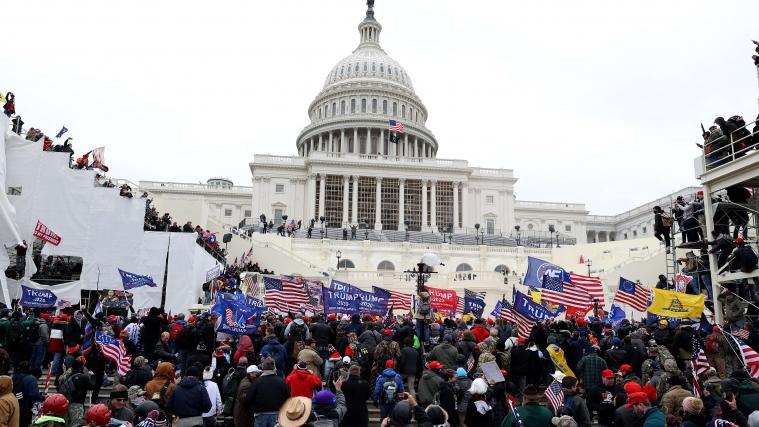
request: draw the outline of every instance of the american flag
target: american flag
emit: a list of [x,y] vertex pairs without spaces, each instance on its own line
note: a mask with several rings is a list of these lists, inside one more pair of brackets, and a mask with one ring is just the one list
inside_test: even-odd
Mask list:
[[475,359],[473,355],[474,354],[470,354],[468,359],[467,360],[467,372],[472,372],[473,369],[475,364]]
[[456,312],[458,313],[465,314],[463,313],[464,309],[464,298],[457,296],[457,301]]
[[[85,327],[84,332],[84,336],[82,352],[86,356],[92,349],[92,345],[95,338],[95,333],[93,325],[88,321]],[[103,308],[101,303],[99,300],[94,312],[92,313],[93,317],[99,313],[103,312]]]
[[731,335],[730,334],[731,339],[735,342],[740,350],[744,367],[750,374],[754,379],[759,379],[759,354],[746,344],[740,339]]
[[247,286],[248,290],[248,294],[257,297],[259,296],[259,291],[257,274],[248,274],[243,280]]
[[701,386],[698,380],[698,375],[705,373],[709,370],[710,366],[704,350],[698,337],[696,331],[694,331],[693,335],[692,352],[691,368],[693,395],[699,398],[702,394]]
[[560,278],[552,277],[548,275],[544,275],[543,280],[543,285],[541,289],[541,300],[551,303],[574,307],[588,307],[591,303],[591,296],[584,290],[565,282]]
[[629,280],[620,277],[619,289],[615,297],[615,301],[618,303],[624,303],[636,310],[641,312],[645,312],[648,306],[648,302],[651,296],[651,292],[642,286]]
[[388,290],[379,287],[373,286],[373,292],[377,294],[387,298],[390,305],[396,310],[407,311],[411,310],[412,302],[412,295]]
[[723,419],[717,418],[718,419],[714,419],[714,427],[739,427],[738,425],[729,421]]
[[485,300],[486,295],[486,291],[473,291],[468,289],[464,289],[465,293],[465,298],[476,299],[484,302]]
[[130,369],[131,361],[131,357],[127,355],[126,349],[122,341],[100,332],[96,332],[95,339],[100,344],[103,355],[117,365],[118,374],[123,377]]
[[507,400],[510,411],[514,414],[515,421],[517,426],[524,426],[524,423],[519,414],[514,407],[513,404],[512,400],[507,396]]
[[296,312],[310,303],[310,297],[302,283],[298,284],[274,278],[264,277],[265,297],[265,307],[283,312]]
[[544,394],[549,401],[553,409],[553,413],[557,413],[558,408],[563,405],[564,399],[564,395],[562,385],[559,381],[554,380],[546,389]]
[[570,279],[572,284],[586,291],[590,295],[592,299],[597,299],[600,308],[605,306],[605,295],[603,290],[603,286],[599,277],[586,276],[570,273]]
[[512,323],[516,323],[516,319],[514,314],[513,305],[504,299],[500,302],[499,313],[499,317],[507,321]]
[[739,329],[739,330],[732,332],[732,335],[743,340],[748,340],[750,335],[748,330],[743,329]]
[[401,133],[401,134],[405,132],[405,127],[402,122],[398,122],[395,120],[389,120],[388,125],[388,130],[391,132],[397,133]]

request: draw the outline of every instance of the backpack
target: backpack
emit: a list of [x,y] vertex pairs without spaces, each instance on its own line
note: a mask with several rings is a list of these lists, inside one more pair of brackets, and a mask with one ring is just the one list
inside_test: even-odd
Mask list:
[[288,340],[295,341],[301,341],[305,340],[306,330],[304,325],[299,325],[293,322],[288,335]]
[[176,341],[180,333],[184,330],[185,327],[186,326],[178,322],[174,322],[170,328],[169,332],[171,337],[172,341]]
[[757,266],[758,259],[756,254],[751,247],[747,245],[743,245],[738,247],[738,255],[740,259],[740,270],[745,273],[749,273],[755,270]]
[[[62,394],[70,401],[74,400],[81,395],[81,392],[77,393],[76,386],[74,379],[85,374],[80,373],[76,373],[69,376],[61,383],[57,386],[57,391]],[[86,389],[84,392],[86,393]]]
[[671,215],[667,213],[661,213],[662,226],[665,227],[671,227],[673,224],[673,220]]
[[738,115],[737,115],[730,117],[727,122],[731,122],[734,124],[738,126],[738,128],[744,127],[746,125],[745,121],[742,116]]
[[720,351],[720,347],[718,342],[717,341],[717,337],[714,335],[709,335],[706,340],[705,345],[706,351],[711,354],[715,354],[719,352]]
[[358,345],[357,349],[354,356],[357,364],[362,366],[369,362],[369,351],[366,346],[362,345]]
[[235,369],[231,368],[230,369],[229,373],[223,378],[222,383],[222,396],[235,396],[241,380]]
[[6,337],[6,343],[7,347],[14,350],[19,349],[22,343],[23,339],[21,322],[17,320],[11,320]]
[[418,309],[418,314],[425,316],[429,315],[431,311],[431,309],[429,301],[421,300]]
[[159,391],[155,392],[150,396],[150,400],[154,402],[161,408],[163,408],[165,403],[165,395],[168,388],[171,383],[171,380],[166,380],[164,384]]
[[391,403],[396,401],[397,395],[397,386],[394,375],[391,377],[385,376],[384,381],[382,384],[382,389],[380,399],[382,403]]
[[335,420],[316,414],[314,414],[316,418],[316,420],[315,421],[311,423],[313,427],[335,427]]

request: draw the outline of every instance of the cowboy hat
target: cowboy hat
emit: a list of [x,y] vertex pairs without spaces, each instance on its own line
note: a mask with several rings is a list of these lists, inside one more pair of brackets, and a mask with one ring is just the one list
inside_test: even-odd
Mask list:
[[278,416],[278,421],[281,427],[298,427],[304,425],[308,420],[311,414],[311,410],[312,404],[311,399],[301,396],[289,398],[280,409]]

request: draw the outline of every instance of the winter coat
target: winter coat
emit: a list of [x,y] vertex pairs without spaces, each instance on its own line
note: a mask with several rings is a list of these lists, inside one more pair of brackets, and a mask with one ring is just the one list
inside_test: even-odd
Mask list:
[[616,407],[615,404],[615,398],[618,396],[625,396],[625,392],[621,385],[615,384],[610,387],[603,384],[601,384],[590,390],[587,401],[588,409],[593,412],[597,413],[599,422],[610,426],[614,423]]
[[[309,419],[310,423],[317,420],[317,416],[321,419],[327,418],[333,422],[333,427],[337,427],[341,425],[347,410],[345,394],[341,391],[337,391],[335,394],[335,404],[314,404],[312,411],[312,415]],[[308,423],[307,426],[311,426],[313,424]]]
[[474,338],[474,336],[468,333],[464,333],[462,337],[457,344],[457,348],[458,352],[462,354],[466,361],[474,350],[477,344]]
[[404,392],[404,388],[403,381],[398,373],[394,369],[388,368],[383,371],[381,375],[377,377],[374,390],[372,394],[372,400],[376,402],[381,400],[381,394],[383,391],[383,384],[394,378],[396,385],[396,393]]
[[664,413],[655,407],[650,407],[644,415],[643,427],[660,427],[666,425],[666,418]]
[[439,398],[440,406],[447,412],[449,424],[453,427],[459,426],[456,408],[456,394],[453,386],[450,382],[444,381],[439,385]]
[[[517,408],[516,409],[525,426],[550,426],[553,415],[550,410],[537,403],[531,402]],[[516,427],[518,425],[513,414],[509,413],[502,423],[502,427]],[[467,420],[467,427],[472,425]],[[480,424],[474,424],[475,427]]]
[[287,352],[284,346],[278,342],[276,338],[272,338],[267,344],[263,346],[260,352],[261,356],[265,354],[269,355],[274,359],[278,374],[283,375],[286,360]]
[[253,425],[253,413],[252,409],[249,405],[245,405],[244,402],[247,394],[252,384],[249,378],[246,376],[240,383],[237,391],[233,410],[234,426],[237,427],[249,427]]
[[201,381],[194,377],[184,377],[175,388],[167,402],[166,407],[169,412],[180,418],[193,417],[201,416],[211,410],[213,405],[209,397],[207,390]]
[[320,379],[309,371],[307,370],[295,369],[286,377],[286,383],[290,388],[290,396],[293,397],[300,396],[309,398],[313,397],[315,391],[321,389],[322,384]]
[[324,362],[322,358],[310,347],[306,347],[298,353],[297,358],[297,362],[299,363],[303,362],[307,364],[309,372],[316,376],[318,378],[320,378],[320,367]]
[[564,395],[564,399],[565,405],[569,399],[574,401],[574,418],[580,426],[585,427],[591,427],[591,419],[587,404],[585,400],[577,394],[577,392],[564,388],[563,391]]
[[445,368],[455,370],[456,368],[456,359],[458,355],[458,352],[454,346],[448,343],[444,343],[436,345],[433,350],[428,354],[427,359],[431,361],[435,360],[442,364]]
[[20,424],[25,426],[31,423],[32,409],[35,403],[43,401],[44,399],[40,393],[36,379],[31,374],[14,373],[12,380],[14,387],[13,392],[18,396],[20,392],[23,397],[18,401],[20,409]]
[[288,387],[284,380],[278,376],[272,371],[264,371],[251,385],[246,396],[244,403],[246,407],[252,408],[254,414],[257,413],[272,412],[276,413],[290,396],[290,392]]
[[10,377],[4,375],[0,377],[0,427],[18,427],[20,420],[20,405],[13,392],[13,383]]
[[683,389],[680,385],[676,385],[669,388],[669,389],[661,398],[661,406],[665,414],[671,414],[680,417],[682,413],[682,402],[687,397],[692,397],[693,395],[690,391]]
[[358,337],[358,341],[367,348],[370,354],[373,354],[380,342],[382,342],[382,335],[378,331],[367,329]]
[[415,375],[417,371],[418,366],[420,357],[419,352],[412,347],[404,347],[401,351],[401,355],[398,363],[396,366],[399,372],[399,373],[407,375]]
[[439,391],[440,385],[445,381],[438,373],[428,370],[423,373],[419,383],[417,395],[417,399],[420,405],[424,407],[432,403],[435,395]]
[[218,385],[214,381],[209,379],[210,380],[204,380],[203,383],[211,403],[211,408],[207,411],[202,414],[203,417],[210,417],[214,416],[221,415],[223,410],[223,405],[220,391]]
[[254,348],[251,338],[247,335],[241,335],[237,348],[233,356],[233,362],[236,366],[238,363],[240,358],[244,356],[250,361],[253,359],[248,355],[252,354],[255,355]]
[[168,381],[168,386],[164,394],[164,403],[168,400],[174,390],[175,386],[173,382],[174,370],[174,366],[168,362],[162,362],[157,367],[153,379],[147,382],[145,386],[146,395],[146,399],[151,399],[155,393],[159,393]]
[[366,402],[370,399],[372,394],[371,385],[366,381],[355,375],[350,375],[348,379],[342,384],[342,390],[346,398],[347,411],[343,419],[343,424],[353,426],[368,425],[368,408]]

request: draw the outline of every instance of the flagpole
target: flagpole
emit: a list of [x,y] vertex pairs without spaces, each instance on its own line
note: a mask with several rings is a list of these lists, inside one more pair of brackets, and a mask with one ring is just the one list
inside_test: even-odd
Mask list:
[[[732,350],[736,357],[741,363],[744,369],[749,375],[749,377],[753,378],[750,371],[746,365],[742,353],[738,354],[731,344],[730,346],[731,350]],[[730,334],[726,334],[723,328],[720,326],[720,332],[732,343],[738,344],[734,337]]]
[[168,269],[169,259],[170,247],[171,237],[171,233],[169,233],[165,263],[164,275],[162,287],[162,291],[160,308],[163,310],[165,306],[166,295],[167,285]]

